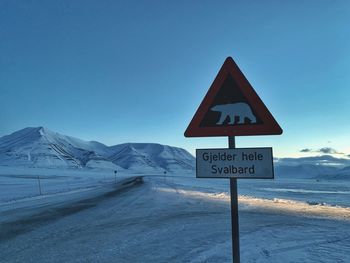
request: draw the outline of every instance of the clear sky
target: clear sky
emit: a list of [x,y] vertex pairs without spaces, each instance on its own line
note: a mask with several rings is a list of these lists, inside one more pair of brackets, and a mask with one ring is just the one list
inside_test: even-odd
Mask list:
[[250,136],[237,138],[237,147],[274,146],[274,156],[282,157],[303,155],[299,150],[307,148],[304,154],[311,154],[324,147],[332,148],[339,152],[350,154],[350,110],[349,106],[350,90],[350,1],[325,0],[289,1],[130,1],[101,0],[53,1],[1,0],[0,8],[0,137],[25,127],[44,126],[54,131],[88,140],[96,140],[109,145],[127,142],[156,142],[185,148],[193,153],[195,148],[216,147],[227,147],[227,138],[184,138],[183,133],[227,56],[232,56],[261,98],[284,130],[282,136]]

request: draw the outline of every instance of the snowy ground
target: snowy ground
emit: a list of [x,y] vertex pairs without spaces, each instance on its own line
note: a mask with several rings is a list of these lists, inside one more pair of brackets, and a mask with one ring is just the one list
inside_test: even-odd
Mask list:
[[[113,184],[113,177],[96,186],[87,182],[95,182],[97,174],[90,175],[90,179],[82,180],[83,185],[76,184],[74,189],[61,187],[61,191],[54,190],[42,196],[18,196],[2,200],[0,207],[0,262],[231,262],[231,246],[230,209],[227,180],[195,179],[193,174],[161,175],[149,175],[144,178],[144,183],[137,183],[121,190],[125,178],[118,178],[118,185]],[[239,189],[239,208],[241,243],[241,262],[350,262],[350,222],[349,187],[342,183],[333,182],[263,181],[247,181],[239,180]],[[4,182],[10,183],[3,174]],[[80,178],[82,173],[74,176]],[[28,186],[24,192],[28,193]]]
[[0,167],[0,204],[25,198],[38,196],[40,193],[45,196],[79,190],[94,188],[97,186],[104,186],[112,184],[117,180],[117,181],[135,174],[135,172],[125,173],[117,173],[115,177],[114,172],[110,170],[86,169],[62,169],[28,168],[19,167],[15,168],[11,167]]

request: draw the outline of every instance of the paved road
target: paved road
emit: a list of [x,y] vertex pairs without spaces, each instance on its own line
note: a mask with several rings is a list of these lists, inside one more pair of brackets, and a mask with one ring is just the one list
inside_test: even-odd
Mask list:
[[4,204],[0,207],[0,242],[6,241],[26,232],[29,232],[43,225],[47,224],[65,217],[96,206],[102,201],[112,198],[128,190],[133,187],[143,183],[143,176],[134,176],[120,180],[115,184],[78,189],[72,191],[44,196],[39,196],[32,198],[28,198]]

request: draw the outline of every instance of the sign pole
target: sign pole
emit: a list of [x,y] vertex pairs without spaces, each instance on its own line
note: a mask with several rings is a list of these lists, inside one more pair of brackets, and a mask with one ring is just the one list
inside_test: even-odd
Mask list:
[[39,192],[41,196],[42,194],[41,186],[39,174],[37,177],[38,180]]
[[[230,187],[231,209],[231,218],[232,240],[232,249],[233,263],[240,263],[240,254],[239,235],[239,228],[238,207],[238,202],[237,183],[237,179],[235,178],[230,178]],[[235,147],[235,137],[233,136],[229,136],[228,139],[229,149],[234,149]]]
[[228,136],[228,149],[196,149],[196,178],[230,178],[231,219],[232,237],[232,253],[233,263],[240,263],[239,227],[237,181],[238,178],[253,179],[274,179],[272,147],[256,148],[236,148],[234,136],[263,135],[280,135],[283,131],[244,75],[232,58],[228,57],[221,68],[187,128],[184,134],[187,137],[197,137]]

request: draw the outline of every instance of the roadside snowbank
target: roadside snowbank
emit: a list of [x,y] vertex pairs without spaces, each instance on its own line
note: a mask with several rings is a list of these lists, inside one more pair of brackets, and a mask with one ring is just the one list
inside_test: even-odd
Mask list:
[[[274,198],[273,200],[253,197],[251,196],[239,195],[238,199],[241,210],[248,209],[251,207],[258,208],[266,211],[280,213],[286,213],[296,215],[318,217],[326,217],[335,219],[350,220],[350,208],[346,208],[337,206],[331,206],[326,204],[296,201],[284,199]],[[207,193],[199,191],[170,188],[158,188],[159,191],[168,192],[176,192],[186,197],[192,198],[221,201],[224,202],[230,202],[230,196],[227,192],[215,193]]]

